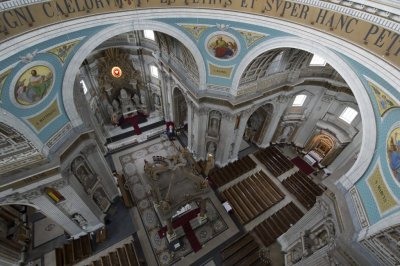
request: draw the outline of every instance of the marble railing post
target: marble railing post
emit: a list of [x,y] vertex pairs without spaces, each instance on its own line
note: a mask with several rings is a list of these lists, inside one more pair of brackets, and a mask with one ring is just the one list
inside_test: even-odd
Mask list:
[[200,223],[204,223],[207,219],[206,210],[206,201],[203,197],[200,202],[200,212],[198,218]]
[[167,222],[167,238],[169,242],[170,240],[170,242],[176,238],[176,234],[173,228],[172,222],[172,218],[168,218],[166,222]]

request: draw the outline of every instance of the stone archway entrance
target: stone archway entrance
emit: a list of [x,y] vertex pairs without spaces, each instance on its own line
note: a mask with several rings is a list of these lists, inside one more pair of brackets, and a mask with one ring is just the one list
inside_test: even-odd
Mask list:
[[187,104],[184,96],[182,92],[179,88],[175,87],[173,91],[173,106],[174,122],[177,127],[182,127],[187,124]]
[[243,136],[243,140],[259,145],[262,143],[269,126],[272,116],[273,112],[273,108],[272,104],[267,104],[258,108],[250,117],[247,122],[245,131]]

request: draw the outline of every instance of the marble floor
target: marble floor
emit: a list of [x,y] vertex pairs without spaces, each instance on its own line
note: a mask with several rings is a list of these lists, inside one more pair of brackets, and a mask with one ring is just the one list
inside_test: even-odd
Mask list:
[[[138,231],[139,239],[142,245],[146,259],[149,265],[187,265],[191,264],[213,250],[227,239],[235,235],[239,230],[231,218],[225,211],[212,190],[207,195],[208,198],[206,206],[208,221],[195,228],[194,232],[202,247],[196,254],[192,249],[186,236],[184,234],[181,239],[183,244],[182,248],[175,252],[170,251],[166,237],[160,238],[158,232],[161,227],[164,226],[164,222],[159,218],[153,205],[149,185],[146,181],[143,170],[144,160],[152,161],[154,155],[167,157],[166,156],[177,154],[177,147],[181,147],[177,141],[173,142],[159,138],[136,146],[123,152],[113,155],[113,160],[117,171],[125,174],[133,196],[137,205],[133,218],[138,226]],[[183,230],[177,227],[176,231]]]
[[[181,144],[177,141],[171,141],[158,137],[150,140],[146,138],[143,142],[116,152],[110,155],[110,160],[115,167],[116,171],[125,175],[127,179],[127,183],[134,198],[136,207],[128,209],[122,208],[120,203],[115,207],[120,216],[112,218],[112,222],[108,225],[110,230],[114,230],[112,235],[119,236],[109,243],[95,249],[95,257],[109,249],[116,243],[132,236],[140,242],[141,252],[148,265],[211,265],[221,265],[220,251],[246,232],[250,231],[258,224],[270,216],[289,202],[293,202],[305,213],[304,207],[282,185],[279,178],[271,179],[287,196],[279,203],[244,226],[240,225],[235,217],[225,211],[221,203],[218,191],[210,190],[207,195],[207,202],[206,206],[208,221],[200,226],[194,228],[194,232],[201,245],[201,249],[194,253],[186,236],[182,236],[183,247],[175,252],[170,251],[167,239],[159,236],[158,232],[166,223],[159,218],[153,204],[149,185],[144,177],[144,160],[152,161],[154,155],[166,157],[177,153],[177,148]],[[268,247],[260,247],[260,252],[268,252],[273,265],[283,265],[284,261],[278,244],[275,243]],[[42,262],[41,266],[54,264],[54,254],[50,252],[44,254],[41,259],[33,256],[31,262]],[[289,159],[296,156],[296,150],[286,146],[280,149]],[[250,156],[257,164],[256,171],[261,170],[272,176],[265,167],[251,154]],[[38,250],[52,243],[44,238],[34,245],[40,245]],[[253,146],[243,145],[244,151],[255,150]],[[129,228],[129,232],[125,234],[125,228]],[[39,224],[42,229],[47,226]],[[42,217],[35,222],[40,222]],[[183,229],[177,228],[177,232]],[[47,238],[53,238],[50,234]],[[41,245],[40,241],[46,244]]]
[[[283,200],[243,226],[236,221],[235,217],[227,214],[221,204],[217,191],[210,191],[208,197],[207,210],[210,220],[204,227],[194,230],[203,248],[197,253],[192,251],[187,239],[183,238],[184,248],[177,252],[171,252],[168,247],[166,238],[160,238],[156,232],[165,224],[158,218],[152,203],[150,188],[143,176],[144,160],[152,161],[152,156],[157,155],[165,157],[176,153],[180,143],[157,138],[113,155],[112,159],[117,171],[126,175],[133,195],[136,201],[137,205],[132,214],[132,218],[138,229],[138,234],[148,265],[220,265],[221,261],[219,252],[236,238],[246,232],[250,232],[254,227],[269,217],[291,201],[305,213],[307,211],[294,196],[282,185],[281,180],[299,168],[295,167],[281,176],[271,179],[286,196]],[[273,265],[284,265],[284,260],[280,250],[279,244],[275,243],[268,247],[263,247],[260,241],[260,252],[267,252]],[[290,160],[298,155],[296,149],[290,146],[281,146],[279,150]],[[262,170],[270,176],[274,176],[269,171],[253,154],[249,157],[258,164],[255,171]],[[254,149],[251,145],[243,150]],[[241,178],[239,177],[232,182],[239,182]]]

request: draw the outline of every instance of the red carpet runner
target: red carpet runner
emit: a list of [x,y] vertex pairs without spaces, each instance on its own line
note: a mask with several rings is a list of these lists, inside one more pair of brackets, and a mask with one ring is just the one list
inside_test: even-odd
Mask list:
[[314,172],[314,168],[312,167],[306,162],[301,158],[300,157],[296,157],[291,160],[301,171],[308,175]]
[[138,135],[142,134],[140,127],[138,125],[138,115],[133,115],[135,116],[128,117],[124,119],[124,123],[130,123],[134,129],[136,135]]
[[[200,211],[200,207],[196,209],[192,210],[173,221],[172,225],[174,229],[180,226],[182,226],[185,233],[191,245],[192,249],[196,252],[201,249],[201,245],[196,236],[190,224],[190,221],[195,218],[196,218]],[[160,238],[166,237],[165,236],[167,231],[167,227],[165,226],[159,230],[158,233]]]
[[200,250],[201,249],[201,245],[196,236],[190,224],[191,223],[186,223],[182,226],[186,236],[187,237],[190,244],[194,252],[196,252]]

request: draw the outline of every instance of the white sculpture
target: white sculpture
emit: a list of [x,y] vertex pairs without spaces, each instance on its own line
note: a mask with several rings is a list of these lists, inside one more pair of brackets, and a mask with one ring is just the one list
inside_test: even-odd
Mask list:
[[76,213],[72,215],[72,220],[78,224],[82,229],[86,229],[88,223],[86,219],[80,214],[78,213]]
[[140,99],[138,95],[136,94],[138,93],[134,94],[133,99],[135,105],[138,106],[140,105]]
[[124,89],[121,89],[119,98],[121,102],[122,115],[127,116],[136,112],[136,109],[131,99],[131,95]]

